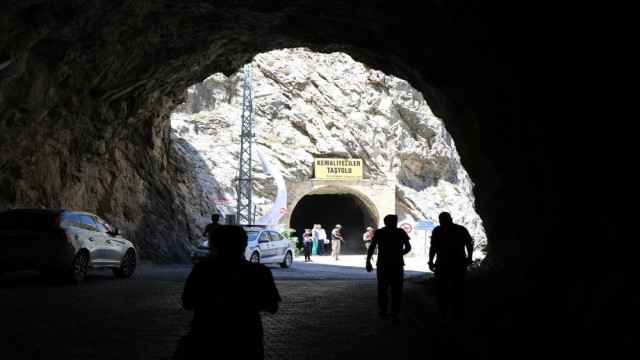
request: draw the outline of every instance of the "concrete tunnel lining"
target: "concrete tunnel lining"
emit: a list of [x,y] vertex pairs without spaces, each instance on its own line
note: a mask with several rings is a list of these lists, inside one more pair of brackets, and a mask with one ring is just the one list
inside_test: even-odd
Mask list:
[[[341,249],[341,254],[364,254],[364,248],[361,237],[367,226],[378,228],[382,226],[382,217],[387,214],[382,214],[380,209],[386,209],[387,203],[380,207],[379,201],[385,198],[380,193],[388,197],[392,189],[387,189],[379,193],[371,190],[369,183],[356,181],[351,183],[342,182],[342,185],[322,181],[312,180],[307,183],[317,188],[309,189],[307,193],[294,194],[291,203],[291,214],[286,216],[283,221],[296,230],[295,235],[300,236],[305,228],[310,228],[313,224],[320,223],[329,236],[336,224],[342,224],[342,232],[347,242]],[[317,210],[317,214],[312,213]],[[330,246],[326,249],[330,251]],[[392,207],[396,205],[392,203]]]
[[[296,205],[291,216],[290,227],[296,229],[295,235],[301,236],[305,228],[310,228],[315,224],[320,223],[329,237],[336,224],[342,225],[341,232],[346,242],[341,247],[340,254],[347,255],[365,254],[365,249],[361,237],[367,226],[375,227],[374,216],[359,198],[352,194],[317,194],[304,196]],[[325,256],[331,255],[331,244],[325,246]]]

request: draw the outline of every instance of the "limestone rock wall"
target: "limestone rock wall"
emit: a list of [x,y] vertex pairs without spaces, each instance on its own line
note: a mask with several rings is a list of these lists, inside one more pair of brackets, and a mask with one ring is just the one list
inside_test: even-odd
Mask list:
[[[257,207],[258,216],[268,211],[276,194],[272,180],[264,175],[255,149],[259,149],[282,171],[291,200],[307,187],[302,183],[313,176],[313,159],[319,157],[363,158],[364,162],[364,177],[373,181],[389,181],[396,186],[396,211],[401,221],[416,222],[421,219],[436,219],[441,211],[451,211],[455,221],[468,227],[476,242],[478,258],[487,242],[481,220],[474,210],[473,183],[462,166],[453,141],[441,121],[431,111],[420,92],[405,81],[366,67],[342,53],[320,54],[301,48],[272,51],[257,55],[252,62],[253,95],[273,94],[267,97],[255,99],[252,125],[254,154],[253,159],[254,191],[253,202]],[[239,158],[244,72],[238,72],[228,77],[218,73],[189,88],[187,100],[172,114],[173,145],[178,151],[187,153],[197,166],[193,179],[206,191],[209,203],[214,199],[236,199],[235,180]],[[194,205],[194,218],[204,215],[203,223],[209,217]],[[423,253],[422,241],[416,241],[415,253]]]

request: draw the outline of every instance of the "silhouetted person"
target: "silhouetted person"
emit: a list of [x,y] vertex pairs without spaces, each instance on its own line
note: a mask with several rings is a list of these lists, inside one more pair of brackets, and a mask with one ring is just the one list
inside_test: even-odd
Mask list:
[[209,234],[209,245],[212,257],[203,259],[194,266],[186,281],[182,296],[183,308],[194,312],[190,332],[195,344],[195,355],[204,358],[217,358],[221,356],[228,356],[232,358],[264,359],[263,328],[260,311],[276,313],[281,299],[270,269],[262,264],[245,261],[244,252],[247,245],[247,234],[242,227],[234,225],[221,225]]
[[220,226],[219,222],[220,216],[220,214],[212,214],[211,217],[212,222],[206,225],[203,233],[203,237],[209,237],[209,235],[213,230],[219,226]]
[[[437,310],[440,318],[445,319],[449,316],[455,321],[459,320],[461,299],[467,268],[472,263],[473,245],[473,239],[465,227],[454,223],[451,216],[448,212],[442,212],[439,216],[440,224],[433,229],[431,239],[429,254],[429,269],[435,273],[437,300]],[[435,264],[433,261],[435,256]]]
[[[376,265],[377,270],[379,315],[383,317],[390,315],[395,318],[399,313],[401,309],[401,301],[404,276],[404,261],[403,256],[411,250],[410,239],[408,235],[404,230],[397,227],[398,217],[392,213],[384,217],[385,227],[379,229],[374,232],[371,243],[367,251],[366,268],[368,272],[372,272],[371,258],[378,247],[378,253]],[[391,295],[389,299],[389,291]]]

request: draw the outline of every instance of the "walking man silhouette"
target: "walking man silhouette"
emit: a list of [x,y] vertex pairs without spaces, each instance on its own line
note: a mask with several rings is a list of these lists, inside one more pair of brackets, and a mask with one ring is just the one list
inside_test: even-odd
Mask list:
[[212,214],[211,217],[211,223],[210,223],[206,225],[203,233],[203,237],[207,237],[208,238],[210,233],[219,226],[220,226],[219,222],[220,216],[220,214]]
[[443,212],[438,215],[440,224],[432,230],[428,264],[429,269],[435,273],[437,300],[437,308],[438,316],[443,320],[449,317],[455,321],[460,320],[460,305],[467,268],[472,262],[473,246],[473,239],[466,228],[462,225],[454,224],[451,215],[447,212]]
[[387,317],[388,314],[393,318],[397,317],[401,309],[401,301],[404,276],[404,261],[403,256],[411,250],[410,239],[408,235],[404,230],[397,227],[398,217],[394,214],[390,214],[384,217],[385,227],[379,229],[374,232],[371,243],[367,250],[366,269],[369,273],[372,270],[371,258],[378,247],[378,253],[376,265],[377,269],[379,317]]

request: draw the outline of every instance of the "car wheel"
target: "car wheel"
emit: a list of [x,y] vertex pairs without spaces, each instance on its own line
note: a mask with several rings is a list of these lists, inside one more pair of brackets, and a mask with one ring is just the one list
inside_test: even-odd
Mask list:
[[255,263],[260,263],[260,257],[258,253],[257,252],[253,252],[250,257],[249,260],[250,262]]
[[117,269],[113,269],[113,272],[116,277],[124,278],[129,277],[134,273],[136,266],[136,256],[133,250],[129,249],[125,254],[122,260],[121,266]]
[[279,265],[283,268],[289,268],[291,265],[293,260],[292,253],[288,251],[285,255],[283,262]]
[[87,253],[82,251],[75,255],[73,260],[72,265],[70,272],[70,281],[73,283],[81,283],[85,278],[87,274],[88,268],[89,259]]

